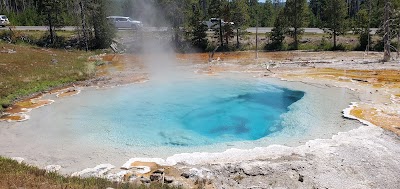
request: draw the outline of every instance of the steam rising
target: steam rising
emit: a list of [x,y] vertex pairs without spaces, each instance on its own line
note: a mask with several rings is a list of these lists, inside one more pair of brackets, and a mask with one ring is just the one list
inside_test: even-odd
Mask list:
[[144,58],[143,60],[147,70],[150,74],[150,80],[171,80],[172,78],[176,78],[178,73],[176,69],[177,63],[174,47],[171,41],[173,33],[168,30],[163,30],[159,28],[155,29],[158,31],[148,31],[152,28],[160,26],[170,28],[172,25],[166,21],[166,15],[164,15],[164,8],[158,7],[152,1],[144,0],[137,0],[132,8],[135,18],[140,20],[146,25],[142,32],[137,32],[133,35],[137,36],[135,41],[133,41],[133,45],[141,49],[141,54]]

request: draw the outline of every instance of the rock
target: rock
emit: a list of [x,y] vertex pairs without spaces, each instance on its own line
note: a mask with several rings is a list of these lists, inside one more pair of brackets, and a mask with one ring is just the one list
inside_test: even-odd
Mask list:
[[[17,52],[13,49],[7,49],[9,50],[5,51],[6,52],[4,53],[13,54]],[[3,51],[2,50],[2,52],[3,52]]]
[[190,177],[190,174],[185,172],[181,174],[181,176],[187,179]]
[[141,178],[140,179],[140,180],[143,184],[148,183],[150,183],[152,181],[148,178],[143,177]]
[[58,62],[58,60],[56,59],[52,59],[51,62],[53,64],[57,64]]
[[49,165],[45,167],[46,172],[50,173],[51,172],[55,172],[59,171],[62,167],[59,165]]
[[165,169],[161,169],[163,168],[159,169],[158,169],[152,173],[158,173],[163,174],[165,171]]
[[160,181],[162,178],[162,174],[158,173],[154,173],[150,175],[150,180],[153,181]]
[[117,182],[130,181],[136,179],[136,175],[134,175],[132,171],[128,170],[124,170],[122,171],[121,171],[117,173],[110,173],[105,176],[106,179]]
[[174,178],[169,176],[165,176],[164,178],[164,182],[167,183],[172,183],[174,180]]
[[135,172],[135,173],[144,174],[151,172],[151,168],[147,166],[134,166],[130,168],[132,169],[131,170]]
[[136,179],[136,175],[131,172],[128,173],[123,176],[125,178],[122,180],[127,181],[131,181]]
[[300,174],[299,173],[299,177],[298,181],[300,182],[304,182],[304,176]]
[[20,157],[13,157],[10,159],[17,161],[18,163],[22,163],[24,160],[24,158]]
[[100,177],[105,175],[105,173],[106,173],[112,169],[116,167],[110,164],[102,164],[92,168],[88,168],[83,170],[79,172],[76,172],[71,175],[73,178],[74,176],[81,177],[85,177],[83,178],[90,177]]

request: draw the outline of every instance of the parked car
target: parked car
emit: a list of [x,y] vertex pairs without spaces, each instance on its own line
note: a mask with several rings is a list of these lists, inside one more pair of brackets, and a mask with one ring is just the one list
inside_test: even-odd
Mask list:
[[[214,30],[219,29],[220,25],[219,26],[219,21],[220,19],[218,18],[211,18],[207,21],[204,21],[203,24],[207,25],[208,28],[212,30]],[[222,27],[226,24],[234,25],[234,23],[232,22],[226,22],[222,19],[221,19],[221,23]]]
[[2,15],[0,15],[0,26],[3,27],[8,26],[10,23],[7,17],[8,16]]
[[110,16],[106,18],[117,28],[130,28],[134,30],[138,30],[142,28],[143,26],[142,22],[140,21],[133,20],[133,19],[129,17],[115,16]]

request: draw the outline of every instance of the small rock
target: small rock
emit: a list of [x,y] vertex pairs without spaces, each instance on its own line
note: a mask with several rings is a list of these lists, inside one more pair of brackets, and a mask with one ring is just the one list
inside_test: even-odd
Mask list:
[[55,172],[59,171],[62,167],[59,165],[49,165],[45,167],[46,172],[50,172],[49,173],[51,172]]
[[165,169],[158,169],[152,173],[158,173],[163,174],[165,171]]
[[150,180],[153,181],[160,181],[162,178],[162,174],[158,173],[154,173],[150,175]]
[[181,176],[187,179],[191,176],[190,175],[189,173],[182,173]]
[[165,176],[167,177],[164,177],[164,182],[167,183],[172,183],[174,180],[174,178],[169,176]]
[[12,49],[9,49],[7,53],[9,54],[13,54],[17,52],[16,51]]
[[140,181],[143,183],[150,183],[151,181],[149,178],[143,177],[139,179],[141,180]]
[[81,177],[85,178],[90,177],[98,177],[103,176],[109,171],[114,168],[116,167],[110,164],[101,164],[93,168],[88,168],[83,170],[79,172],[76,172],[71,175],[73,177]]
[[54,59],[52,59],[51,62],[53,64],[57,64],[58,62],[58,60]]
[[135,166],[131,167],[131,170],[135,172],[135,173],[144,174],[149,173],[151,170],[151,168],[147,166]]
[[304,176],[300,174],[299,173],[299,177],[298,181],[300,182],[304,182]]
[[126,173],[123,177],[123,180],[126,181],[130,181],[136,179],[136,175],[131,172]]

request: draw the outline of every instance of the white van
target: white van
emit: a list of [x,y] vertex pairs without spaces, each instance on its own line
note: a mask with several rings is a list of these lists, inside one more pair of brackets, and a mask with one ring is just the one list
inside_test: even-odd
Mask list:
[[2,15],[0,15],[0,26],[3,27],[8,26],[10,23],[7,17],[8,16]]
[[143,26],[142,22],[134,20],[129,17],[115,16],[110,16],[106,18],[117,28],[129,28],[134,30],[138,30],[142,28]]

